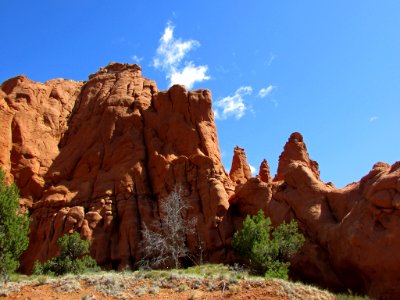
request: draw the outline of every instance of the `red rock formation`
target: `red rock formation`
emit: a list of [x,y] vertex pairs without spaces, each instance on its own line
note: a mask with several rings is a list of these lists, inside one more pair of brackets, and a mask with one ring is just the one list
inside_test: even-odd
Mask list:
[[261,164],[260,166],[259,173],[260,180],[264,182],[268,183],[272,181],[272,178],[270,172],[270,168],[266,160],[264,159]]
[[9,182],[14,180],[20,189],[21,198],[28,204],[41,197],[45,184],[44,177],[52,163],[59,153],[58,145],[68,127],[67,120],[73,109],[83,83],[58,79],[49,81],[44,84],[34,82],[23,76],[18,76],[3,83],[0,90],[0,126],[2,134],[0,141],[0,164],[6,173]]
[[252,177],[251,170],[249,165],[247,161],[246,155],[244,149],[237,146],[236,146],[234,150],[234,155],[232,160],[232,164],[229,175],[232,181],[237,184],[241,184],[246,182],[246,181]]
[[16,182],[21,192],[21,203],[30,209],[32,221],[29,247],[22,258],[22,270],[29,271],[36,259],[43,261],[57,254],[56,240],[64,233],[78,231],[82,237],[91,241],[91,253],[101,265],[116,268],[132,267],[141,256],[139,246],[142,225],[152,225],[161,218],[160,203],[176,186],[180,186],[191,207],[186,217],[198,219],[196,235],[186,237],[191,253],[196,254],[199,240],[203,243],[205,260],[226,263],[235,259],[229,247],[230,239],[247,214],[255,214],[260,208],[270,217],[274,225],[295,218],[306,237],[306,244],[292,262],[292,276],[338,290],[352,289],[357,292],[366,292],[373,297],[392,299],[400,297],[399,276],[400,262],[400,161],[392,166],[380,162],[359,182],[340,189],[321,181],[317,163],[309,158],[302,136],[298,132],[291,135],[280,158],[277,174],[272,181],[266,160],[261,163],[259,176],[252,178],[243,148],[235,147],[231,171],[229,177],[222,166],[211,102],[211,93],[207,90],[187,91],[181,86],[174,86],[167,91],[159,92],[154,82],[142,77],[140,66],[114,63],[89,76],[87,83],[59,79],[37,84],[21,75],[3,83],[0,88],[0,127],[2,131],[0,142],[0,165],[6,171],[8,180]]
[[[400,267],[400,226],[400,213],[398,209],[400,196],[400,161],[391,166],[383,163],[377,163],[371,172],[358,183],[351,184],[342,189],[337,189],[331,184],[325,184],[320,180],[317,164],[309,159],[303,139],[299,133],[294,133],[289,139],[280,158],[278,172],[274,182],[266,184],[260,180],[251,180],[237,188],[228,215],[235,214],[239,219],[262,208],[270,216],[274,224],[278,224],[285,220],[296,218],[307,239],[301,253],[292,260],[292,276],[338,290],[344,290],[348,288],[360,293],[366,292],[372,297],[382,299],[394,299],[400,297],[400,287],[396,284],[400,279],[398,271]],[[236,229],[240,222],[235,222]]]
[[[158,92],[154,82],[142,77],[140,66],[114,63],[93,74],[87,83],[58,80],[42,83],[34,83],[21,76],[5,82],[1,87],[1,125],[7,136],[1,140],[0,161],[10,178],[14,178],[21,190],[21,196],[30,200],[32,222],[29,248],[22,259],[23,270],[29,270],[37,259],[43,261],[57,254],[56,240],[64,233],[78,230],[84,238],[91,240],[91,253],[100,264],[122,268],[135,263],[140,257],[138,246],[142,224],[149,224],[159,217],[159,202],[176,186],[181,186],[185,197],[192,207],[187,217],[199,219],[197,226],[200,239],[204,241],[209,258],[220,249],[225,248],[217,227],[227,210],[230,181],[222,166],[213,114],[211,108],[211,93],[206,90],[188,92],[182,86],[174,86],[167,92]],[[187,237],[190,249],[196,249],[197,237]]]
[[319,175],[318,164],[317,162],[310,159],[308,155],[306,146],[303,141],[303,138],[301,134],[295,131],[290,137],[284,148],[284,152],[280,155],[279,160],[278,170],[274,180],[279,181],[284,177],[284,173],[291,162],[294,161],[301,163],[308,168],[314,173],[315,177],[319,179]]

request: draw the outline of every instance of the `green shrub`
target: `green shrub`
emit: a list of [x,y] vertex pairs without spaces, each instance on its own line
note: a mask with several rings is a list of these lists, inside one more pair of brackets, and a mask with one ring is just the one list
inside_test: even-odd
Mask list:
[[28,237],[29,227],[29,219],[27,215],[19,212],[18,189],[15,184],[7,186],[4,181],[5,177],[3,172],[0,167],[0,282],[4,282],[8,281],[10,273],[14,272],[19,266],[19,257],[28,246],[29,241]]
[[60,248],[60,255],[54,258],[49,260],[43,264],[40,264],[37,260],[32,273],[36,275],[45,274],[53,274],[59,276],[68,273],[78,274],[89,271],[95,271],[99,270],[96,261],[88,255],[89,246],[89,242],[81,239],[79,233],[75,232],[69,235],[67,234],[58,239],[57,243]]
[[268,277],[288,279],[289,259],[300,249],[304,242],[304,236],[298,232],[297,224],[293,219],[289,224],[284,223],[273,229],[270,219],[264,216],[264,213],[260,210],[256,216],[247,216],[243,223],[243,228],[235,233],[232,242],[232,246],[238,255],[247,260],[253,271],[258,274],[263,274]]

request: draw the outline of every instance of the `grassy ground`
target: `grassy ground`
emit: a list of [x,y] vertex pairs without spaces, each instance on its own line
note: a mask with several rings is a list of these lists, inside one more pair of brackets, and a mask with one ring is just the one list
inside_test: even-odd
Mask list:
[[187,269],[169,270],[141,270],[130,272],[107,272],[87,273],[80,275],[67,275],[61,277],[13,275],[10,282],[0,287],[0,295],[9,299],[80,299],[84,300],[107,299],[212,299],[228,298],[233,299],[316,299],[369,299],[348,295],[335,295],[312,286],[278,279],[267,279],[250,275],[244,270],[221,265],[212,264],[192,267]]

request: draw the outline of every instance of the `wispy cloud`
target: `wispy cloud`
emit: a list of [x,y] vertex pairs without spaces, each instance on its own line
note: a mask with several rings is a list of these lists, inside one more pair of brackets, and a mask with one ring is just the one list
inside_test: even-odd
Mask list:
[[270,66],[271,66],[272,62],[275,60],[276,56],[271,52],[270,52],[268,60],[266,62],[267,65]]
[[199,42],[195,40],[190,40],[184,41],[180,38],[176,39],[174,37],[174,26],[170,23],[168,23],[160,40],[159,46],[156,51],[156,54],[153,60],[153,66],[158,69],[162,70],[166,73],[166,77],[170,82],[170,86],[174,84],[182,84],[186,86],[186,88],[191,89],[196,82],[201,82],[211,78],[206,74],[209,66],[205,65],[197,66],[191,61],[184,60],[185,56],[192,50],[200,46]]
[[250,169],[253,176],[256,174],[256,168],[250,164],[249,165]]
[[371,118],[370,116],[369,122],[373,122],[378,120],[380,118],[377,116],[372,116]]
[[275,88],[275,86],[270,85],[268,86],[260,89],[258,95],[259,97],[264,98],[268,96]]
[[139,64],[143,59],[143,57],[139,57],[136,55],[132,55],[131,58],[135,63]]
[[217,65],[215,68],[216,71],[222,73],[226,74],[227,73],[229,72],[229,69],[226,68],[222,65]]
[[154,67],[159,68],[167,69],[180,63],[186,54],[191,50],[199,46],[200,46],[199,42],[194,40],[183,41],[180,39],[174,39],[173,32],[174,34],[174,26],[169,22],[164,30],[164,33],[160,39],[160,43],[158,49],[157,47],[156,56],[153,61]]
[[126,43],[127,41],[126,37],[123,36],[119,36],[121,37],[118,37],[112,40],[113,45],[114,44],[117,44]]
[[269,100],[273,103],[274,107],[278,107],[279,103],[278,104],[278,100],[275,99],[273,98]]
[[225,120],[229,117],[235,117],[237,120],[244,116],[245,113],[248,108],[247,107],[244,100],[244,96],[251,95],[253,90],[251,86],[243,86],[238,88],[234,94],[235,95],[225,97],[222,99],[215,102],[215,106],[214,113],[216,118],[221,120]]

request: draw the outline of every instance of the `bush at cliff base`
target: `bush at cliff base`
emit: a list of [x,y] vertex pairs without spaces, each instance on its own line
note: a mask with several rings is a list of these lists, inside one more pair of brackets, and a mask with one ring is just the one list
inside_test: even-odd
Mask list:
[[89,242],[81,239],[79,233],[75,232],[72,234],[66,234],[58,239],[57,243],[60,249],[60,255],[42,264],[36,260],[33,270],[33,274],[37,275],[44,274],[55,275],[57,276],[69,273],[78,274],[90,271],[98,271],[99,269],[95,260],[88,255],[89,246]]
[[14,272],[19,266],[19,257],[27,247],[29,242],[28,238],[29,226],[29,219],[27,215],[20,212],[18,189],[15,184],[7,186],[4,181],[6,177],[0,167],[0,282],[7,282],[9,278],[10,273]]
[[289,261],[292,256],[300,249],[304,242],[304,236],[298,232],[298,226],[294,219],[289,224],[283,223],[274,229],[269,218],[264,216],[264,213],[260,210],[256,216],[247,216],[243,223],[243,228],[235,233],[232,242],[232,246],[237,254],[246,260],[254,273],[258,274],[262,274],[268,277],[288,279],[288,269],[290,265]]

